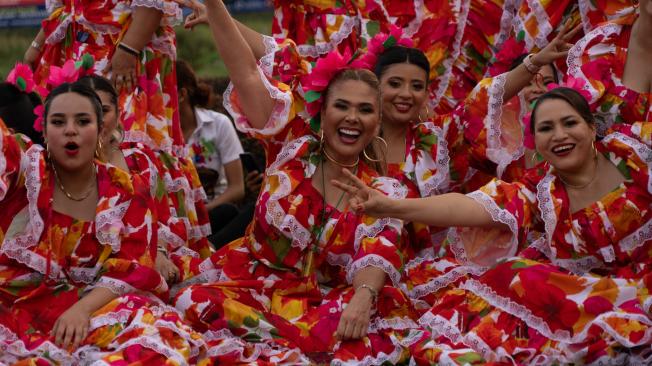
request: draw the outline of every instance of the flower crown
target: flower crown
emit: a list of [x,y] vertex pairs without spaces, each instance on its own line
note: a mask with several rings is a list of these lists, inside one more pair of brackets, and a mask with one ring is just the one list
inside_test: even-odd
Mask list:
[[[46,87],[36,84],[32,70],[28,65],[19,63],[11,70],[7,78],[7,82],[13,84],[20,90],[26,93],[36,92],[40,96],[42,100],[45,100],[51,90],[64,83],[72,83],[84,76],[90,75],[95,73],[94,67],[95,63],[94,59],[90,54],[85,54],[79,61],[67,60],[61,67],[57,66],[50,66],[48,77],[45,83]],[[34,108],[34,113],[37,117],[32,128],[41,133],[43,129],[43,118],[44,108],[42,104]]]
[[[567,79],[559,84],[555,83],[550,83],[547,87],[549,91],[562,87],[569,88],[577,91],[589,104],[591,99],[591,94],[586,88],[588,84],[587,84],[586,80],[572,77],[568,77]],[[524,131],[524,146],[530,149],[534,149],[534,144],[533,131],[531,131],[531,111],[525,115],[523,119]]]
[[342,71],[346,69],[359,69],[366,68],[359,61],[357,53],[353,54],[347,49],[342,55],[338,50],[333,50],[324,57],[317,60],[314,64],[310,73],[302,77],[300,82],[306,104],[306,110],[310,118],[310,123],[311,129],[315,132],[319,131],[320,127],[320,113],[322,106],[325,92],[333,78]]
[[394,46],[401,46],[410,48],[414,47],[414,41],[411,39],[403,37],[403,29],[392,24],[390,26],[389,33],[379,33],[367,42],[367,49],[363,57],[361,57],[359,62],[367,68],[373,71],[380,55],[388,49]]

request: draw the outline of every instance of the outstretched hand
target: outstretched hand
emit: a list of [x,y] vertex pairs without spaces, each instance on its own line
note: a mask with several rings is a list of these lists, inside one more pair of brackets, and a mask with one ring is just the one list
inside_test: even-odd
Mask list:
[[375,189],[368,186],[361,180],[347,169],[342,169],[343,172],[351,183],[347,183],[337,180],[332,180],[332,184],[349,194],[349,204],[351,209],[355,212],[359,214],[363,213],[375,217],[385,217],[389,216],[390,210],[393,206],[394,200]]
[[198,0],[172,0],[183,7],[189,8],[193,12],[187,16],[184,22],[184,28],[192,30],[196,25],[207,24],[208,22],[206,7],[203,3]]
[[570,41],[582,28],[582,24],[578,24],[575,28],[570,29],[570,21],[567,21],[560,31],[547,46],[533,56],[532,62],[538,66],[543,66],[551,63],[559,59],[567,56],[569,51],[573,45]]

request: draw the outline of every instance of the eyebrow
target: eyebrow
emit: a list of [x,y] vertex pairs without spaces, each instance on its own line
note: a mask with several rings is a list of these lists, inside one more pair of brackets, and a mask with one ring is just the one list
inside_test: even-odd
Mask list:
[[[91,116],[91,114],[89,113],[81,112],[83,113],[79,113],[75,114],[75,117],[82,117]],[[64,113],[54,113],[49,116],[53,117],[64,117],[67,115]]]
[[[562,122],[565,121],[572,119],[576,119],[578,117],[574,115],[568,115],[566,116],[565,116],[560,119]],[[541,120],[536,123],[537,125],[546,123],[550,124],[554,122],[551,120]]]

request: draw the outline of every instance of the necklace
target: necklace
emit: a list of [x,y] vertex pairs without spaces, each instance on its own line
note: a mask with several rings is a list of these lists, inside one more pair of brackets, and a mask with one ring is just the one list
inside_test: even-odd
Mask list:
[[[78,198],[74,196],[67,191],[59,178],[57,170],[52,162],[52,168],[54,172],[55,179],[57,183],[59,188],[64,194],[67,198],[74,201],[79,202],[83,201],[89,197],[93,190],[93,188],[96,184],[96,179],[93,179],[92,183],[89,186],[87,192],[83,196]],[[96,178],[96,172],[93,166],[92,172],[93,171],[94,178]]]
[[[321,166],[321,171],[322,175],[321,180],[323,193],[322,194],[322,199],[321,220],[319,226],[316,226],[314,232],[315,237],[314,242],[306,256],[305,264],[303,270],[303,275],[307,276],[311,274],[313,265],[314,257],[318,251],[319,247],[319,242],[325,229],[326,224],[334,212],[338,208],[344,197],[346,192],[342,192],[333,210],[326,217],[326,190],[324,168],[323,160]],[[355,175],[357,173],[357,169],[354,172]]]
[[564,179],[560,174],[558,175],[560,179],[565,186],[569,188],[574,188],[572,189],[580,190],[585,188],[592,184],[597,179],[598,173],[597,175],[598,167],[598,160],[597,155],[595,159],[594,158],[595,164],[594,171],[592,179],[587,183],[579,185],[574,185],[567,182]]
[[322,150],[326,158],[330,161],[339,166],[346,168],[353,168],[357,166],[359,162],[359,155],[357,158],[355,162],[351,164],[345,164],[338,161],[329,155],[325,147]]

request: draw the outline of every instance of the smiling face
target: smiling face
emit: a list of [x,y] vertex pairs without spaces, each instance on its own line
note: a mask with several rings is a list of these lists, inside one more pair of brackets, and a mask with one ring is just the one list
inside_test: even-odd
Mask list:
[[378,91],[365,82],[358,80],[344,80],[335,82],[329,89],[321,115],[321,124],[324,135],[325,147],[330,155],[341,163],[347,164],[355,162],[363,150],[378,133],[380,128],[379,119],[379,104]]
[[47,114],[44,133],[47,143],[49,154],[56,164],[58,169],[74,172],[87,168],[93,161],[98,138],[99,126],[93,105],[89,99],[79,94],[72,92],[68,92],[57,96],[52,100]]
[[595,128],[591,125],[567,102],[561,99],[545,99],[536,107],[536,121],[534,127],[534,133],[536,149],[554,168],[563,173],[571,174],[581,171],[594,158],[593,146],[596,136]]
[[419,122],[419,113],[424,106],[427,99],[427,76],[425,71],[416,65],[407,63],[397,63],[389,66],[384,70],[380,78],[380,83],[382,102],[383,122],[408,124],[407,123]]
[[547,86],[550,84],[555,82],[555,77],[553,67],[552,65],[544,65],[540,70],[532,79],[528,85],[522,89],[524,99],[525,99],[528,105],[528,108],[531,108],[532,103],[539,97],[543,94],[548,91]]

